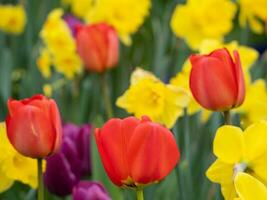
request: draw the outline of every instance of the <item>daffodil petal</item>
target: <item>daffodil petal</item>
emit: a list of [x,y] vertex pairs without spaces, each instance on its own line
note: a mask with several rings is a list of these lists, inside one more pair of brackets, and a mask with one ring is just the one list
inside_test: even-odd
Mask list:
[[261,121],[252,125],[245,130],[244,133],[245,153],[245,160],[248,162],[252,161],[262,155],[267,152],[267,122],[263,121]]
[[267,189],[264,184],[259,181],[255,178],[248,174],[241,172],[237,174],[237,175],[234,182],[237,193],[239,197],[243,200],[266,200],[267,198]]
[[0,172],[0,181],[1,179],[0,184],[0,193],[4,192],[5,191],[11,187],[14,181],[11,179],[10,179],[7,177],[6,176],[4,173]]
[[222,184],[231,184],[233,180],[233,171],[234,165],[232,164],[228,164],[223,162],[218,159],[209,167],[209,168],[206,173],[206,176],[213,182],[219,183]]
[[250,168],[253,172],[255,176],[256,177],[261,178],[259,179],[267,183],[267,151],[266,153],[256,159],[251,162],[250,162],[249,166]]
[[237,163],[242,159],[243,153],[243,149],[244,143],[241,129],[237,127],[226,125],[221,127],[217,130],[217,132],[214,141],[213,148],[214,154],[222,161],[229,164],[233,164]]
[[234,186],[233,182],[230,184],[225,184],[221,185],[221,190],[225,200],[232,200],[237,197],[236,191]]

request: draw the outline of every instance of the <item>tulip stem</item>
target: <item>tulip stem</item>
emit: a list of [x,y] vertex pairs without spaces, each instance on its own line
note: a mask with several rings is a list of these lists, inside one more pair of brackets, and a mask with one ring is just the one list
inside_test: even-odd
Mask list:
[[44,189],[43,180],[42,165],[42,158],[37,158],[38,174],[38,200],[44,200]]
[[144,200],[143,190],[144,189],[140,188],[136,190],[137,194],[137,200]]
[[225,123],[225,125],[231,125],[232,124],[231,121],[231,117],[230,110],[225,111],[223,112]]
[[107,113],[108,118],[112,118],[113,114],[111,99],[110,97],[108,85],[106,80],[105,73],[104,73],[100,75],[101,80],[102,94],[103,96],[105,109]]

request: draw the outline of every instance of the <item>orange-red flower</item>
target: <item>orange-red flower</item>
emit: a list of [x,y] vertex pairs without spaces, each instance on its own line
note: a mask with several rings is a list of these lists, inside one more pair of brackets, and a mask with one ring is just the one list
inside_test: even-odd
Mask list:
[[161,125],[152,122],[147,117],[143,117],[141,121],[134,117],[129,117],[124,119],[113,118],[104,124],[103,128],[95,130],[95,137],[99,152],[105,169],[109,177],[113,183],[119,186],[132,187],[137,187],[140,185],[154,183],[162,179],[170,173],[180,159],[180,154],[173,134],[166,128]]
[[84,63],[87,70],[101,73],[105,71],[106,69],[114,67],[117,64],[119,55],[119,43],[118,36],[115,30],[110,26],[104,23],[99,23],[101,24],[83,25],[78,27],[76,37],[77,49],[80,56]]
[[190,55],[190,61],[192,65],[192,68],[190,76],[190,88],[193,95],[197,102],[202,106],[207,109],[217,111],[224,111],[239,106],[244,102],[245,92],[244,79],[239,56],[238,52],[234,51],[233,53],[235,61],[232,58],[228,50],[224,48],[225,49],[219,49],[214,51],[208,55]]
[[14,148],[23,155],[34,158],[42,158],[47,156],[53,153],[58,150],[61,144],[62,134],[61,121],[59,112],[55,101],[51,99],[47,99],[44,95],[36,95],[35,96],[21,100],[17,100],[9,99],[7,104],[9,113],[6,119],[7,130],[7,134],[10,141]]

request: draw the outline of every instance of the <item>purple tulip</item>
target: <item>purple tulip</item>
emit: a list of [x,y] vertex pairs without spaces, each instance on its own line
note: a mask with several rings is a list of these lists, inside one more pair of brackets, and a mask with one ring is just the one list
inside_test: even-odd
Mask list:
[[51,156],[46,159],[47,163],[46,167],[46,171],[44,175],[44,181],[46,186],[50,192],[59,196],[65,196],[71,194],[73,188],[80,180],[82,176],[87,176],[91,175],[90,146],[90,135],[91,125],[85,125],[80,128],[72,124],[68,123],[68,124],[63,125],[63,140],[61,148],[59,152]]
[[104,187],[99,183],[97,182],[85,181],[81,181],[73,188],[72,197],[73,200],[111,200],[111,199],[108,194]]
[[72,33],[73,37],[75,37],[76,33],[76,27],[83,24],[82,23],[80,20],[73,16],[69,14],[68,14],[64,16],[63,17],[64,21],[66,22]]

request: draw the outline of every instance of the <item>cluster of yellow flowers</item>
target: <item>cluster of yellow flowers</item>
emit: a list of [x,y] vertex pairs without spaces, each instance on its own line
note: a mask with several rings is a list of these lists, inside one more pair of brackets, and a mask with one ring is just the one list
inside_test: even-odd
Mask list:
[[23,32],[25,27],[26,21],[26,15],[24,7],[21,5],[0,5],[0,30],[4,32],[15,34],[19,34]]
[[10,143],[7,137],[5,123],[1,122],[3,123],[0,123],[0,151],[6,153],[1,153],[0,156],[0,175],[1,179],[0,184],[0,192],[2,192],[6,190],[11,187],[14,181],[21,181],[21,182],[29,185],[34,188],[38,187],[37,186],[37,166],[36,161],[37,160],[26,157],[23,156],[16,151]]
[[211,181],[221,184],[221,190],[225,199],[226,200],[240,199],[241,200],[263,200],[267,199],[267,184],[266,186],[267,176],[266,172],[267,166],[267,121],[260,121],[250,126],[244,131],[237,127],[226,125],[219,128],[214,139],[213,150],[217,158],[217,160],[211,165],[206,174]]
[[[176,36],[185,39],[190,48],[197,50],[201,44],[204,39],[212,39],[221,40],[227,34],[232,30],[233,24],[233,20],[236,14],[237,9],[237,5],[230,0],[204,0],[200,1],[196,0],[187,0],[186,4],[178,4],[173,14],[171,21],[171,27]],[[267,19],[267,0],[240,0],[238,1],[240,9],[239,20],[241,27],[244,27],[248,24],[254,32],[258,33],[262,33],[264,30],[264,23]]]
[[136,117],[141,118],[141,116],[146,115],[150,117],[154,121],[163,124],[169,128],[173,127],[178,117],[183,115],[183,109],[187,106],[189,99],[187,92],[183,88],[173,86],[169,84],[167,85],[162,82],[151,73],[143,70],[141,68],[137,68],[133,73],[131,77],[131,84],[129,88],[122,96],[118,98],[116,103],[119,107],[123,108],[129,112],[129,113],[133,113]]
[[204,0],[200,1],[196,0],[188,0],[185,5],[179,4],[176,8],[174,12],[173,16],[171,20],[171,25],[172,29],[177,36],[185,39],[189,46],[193,49],[197,49],[201,43],[203,39],[215,39],[219,40],[232,29],[233,25],[233,20],[235,13],[237,9],[235,5],[232,1],[228,0]]
[[80,58],[76,51],[76,46],[75,41],[72,35],[71,31],[66,23],[62,18],[63,10],[59,9],[55,9],[49,14],[47,19],[41,31],[40,35],[45,45],[46,46],[41,48],[40,55],[37,61],[38,67],[42,74],[45,78],[49,78],[51,75],[51,65],[54,65],[55,70],[63,74],[66,78],[71,79],[75,76],[73,75],[80,73],[82,69],[82,66]]
[[120,36],[121,40],[126,44],[131,44],[130,34],[131,35],[136,32],[143,23],[145,18],[149,14],[149,10],[151,6],[151,0],[138,0],[140,1],[132,0],[73,0],[63,0],[63,3],[70,5],[72,12],[78,16],[84,19],[89,23],[105,22],[113,26],[116,30]]
[[[204,40],[201,44],[199,49],[199,53],[203,54],[207,54],[216,49],[225,47],[232,53],[235,49],[239,51],[241,61],[246,83],[246,87],[247,91],[245,100],[244,104],[240,107],[233,111],[243,114],[241,115],[244,126],[251,123],[258,121],[260,119],[267,119],[267,107],[261,105],[267,100],[267,93],[265,89],[265,84],[262,80],[260,84],[251,83],[250,70],[251,66],[255,63],[259,56],[258,52],[252,48],[243,45],[239,45],[237,41],[233,41],[229,43],[224,44],[217,40]],[[183,66],[181,71],[173,78],[172,78],[170,82],[172,85],[179,86],[183,87],[190,95],[190,101],[187,108],[190,115],[194,114],[200,111],[202,112],[202,120],[204,121],[208,120],[212,112],[202,108],[195,100],[192,95],[190,91],[189,84],[189,79],[191,68],[189,61],[186,61]],[[251,107],[251,102],[256,106]],[[254,109],[254,107],[259,107],[259,109]],[[259,95],[262,98],[258,98]]]
[[265,21],[266,23],[267,17],[267,1],[265,0],[239,0],[240,6],[240,10],[239,21],[241,26],[244,27],[248,24],[252,30],[253,31],[256,33],[263,33],[264,29],[264,25],[263,21]]

